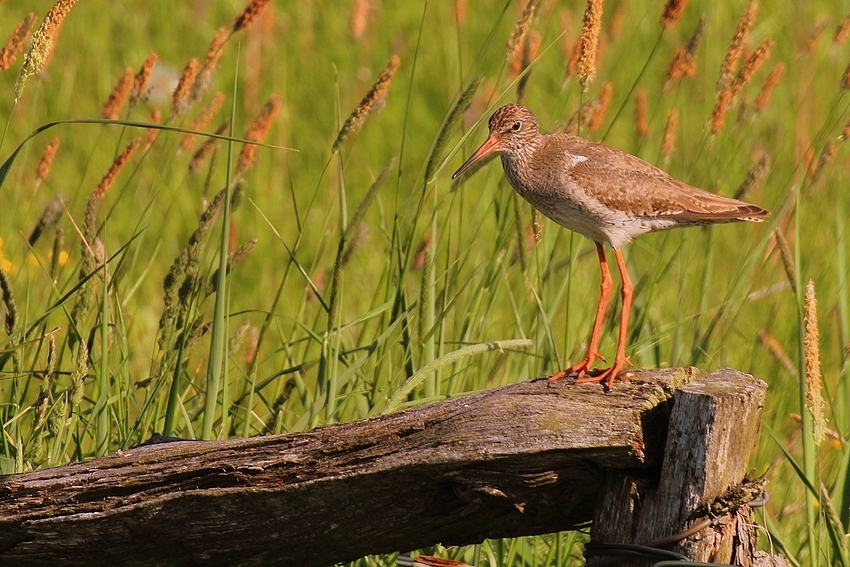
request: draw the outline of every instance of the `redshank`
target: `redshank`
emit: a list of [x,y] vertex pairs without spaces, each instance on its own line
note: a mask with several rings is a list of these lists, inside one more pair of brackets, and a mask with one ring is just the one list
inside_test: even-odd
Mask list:
[[[646,233],[681,227],[740,221],[760,222],[771,213],[758,206],[698,189],[676,179],[660,169],[630,154],[568,134],[541,135],[535,115],[528,108],[517,104],[508,104],[498,109],[489,119],[489,137],[453,175],[453,180],[475,163],[494,152],[500,154],[504,172],[516,192],[543,214],[562,226],[590,238],[596,245],[602,277],[601,292],[586,356],[583,360],[549,378],[554,381],[575,373],[578,383],[603,382],[610,388],[624,366],[631,363],[626,356],[627,331],[634,289],[620,248],[635,238]],[[613,248],[621,279],[622,308],[616,356],[610,368],[589,373],[596,359],[605,360],[597,350],[605,313],[613,285],[604,250],[604,243]]]

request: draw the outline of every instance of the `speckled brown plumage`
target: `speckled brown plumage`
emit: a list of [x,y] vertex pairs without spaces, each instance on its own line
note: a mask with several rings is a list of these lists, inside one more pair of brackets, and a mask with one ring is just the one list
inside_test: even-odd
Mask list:
[[[492,153],[499,153],[506,176],[515,190],[534,207],[558,224],[588,237],[596,243],[602,274],[602,292],[587,355],[583,361],[554,375],[554,380],[575,372],[580,382],[599,382],[605,380],[610,387],[624,365],[629,362],[625,355],[625,340],[633,289],[620,248],[641,234],[679,227],[740,221],[761,221],[770,213],[757,206],[696,188],[674,178],[662,170],[630,154],[568,134],[541,135],[535,115],[523,105],[509,104],[497,110],[489,120],[489,138],[452,177],[457,177],[477,161]],[[622,279],[623,309],[617,353],[613,366],[593,377],[584,377],[596,358],[602,359],[597,350],[602,323],[612,284],[602,244],[613,246]]]

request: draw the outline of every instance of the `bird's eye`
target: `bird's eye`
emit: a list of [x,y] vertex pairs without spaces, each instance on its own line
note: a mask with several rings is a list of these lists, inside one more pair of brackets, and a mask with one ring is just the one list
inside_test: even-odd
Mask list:
[[523,124],[519,121],[512,123],[511,129],[512,131],[517,132],[521,129],[522,125]]

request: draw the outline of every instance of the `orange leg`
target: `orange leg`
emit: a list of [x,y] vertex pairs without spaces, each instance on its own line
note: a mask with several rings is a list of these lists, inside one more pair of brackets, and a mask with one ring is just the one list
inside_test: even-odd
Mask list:
[[598,382],[606,381],[607,387],[611,388],[620,371],[626,364],[631,365],[631,361],[626,356],[626,348],[627,334],[634,289],[621,250],[615,248],[615,254],[622,282],[622,310],[621,315],[617,350],[613,366],[590,378],[577,379],[577,383]]
[[578,378],[582,378],[592,365],[596,359],[605,360],[603,356],[598,352],[598,346],[603,323],[613,284],[606,257],[602,245],[597,242],[596,246],[599,259],[602,278],[601,285],[601,293],[587,353],[585,359],[567,369],[562,370],[550,377],[553,382],[571,374],[577,374]]

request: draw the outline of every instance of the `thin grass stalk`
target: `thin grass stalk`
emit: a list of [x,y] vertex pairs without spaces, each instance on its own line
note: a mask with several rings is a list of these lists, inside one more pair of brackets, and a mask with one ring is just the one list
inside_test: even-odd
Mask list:
[[[107,268],[105,244],[103,244],[102,288],[100,321],[100,327],[101,357],[97,379],[98,389],[98,400],[105,400],[96,417],[96,456],[103,456],[108,453],[111,428],[110,427],[108,398],[111,387],[111,382],[109,374],[108,355],[109,329],[108,299],[109,277]],[[105,221],[102,230],[102,242],[106,241],[106,224]]]
[[[211,439],[219,390],[223,371],[227,371],[224,363],[228,323],[227,302],[227,269],[229,230],[231,223],[231,201],[234,184],[227,182],[224,189],[225,196],[222,208],[218,274],[212,323],[204,405],[201,439],[206,440]],[[238,77],[238,64],[241,47],[241,43],[237,49],[237,65],[234,77],[230,124],[235,124]],[[227,156],[226,179],[231,179],[234,153],[234,142],[228,139]],[[229,136],[233,137],[234,133],[231,125]]]
[[[431,231],[432,236],[430,245],[424,248],[424,258],[419,302],[420,306],[419,320],[420,324],[419,335],[422,347],[422,353],[420,367],[431,362],[436,358],[435,339],[433,329],[435,322],[435,287],[436,289],[433,248],[436,244],[436,232],[437,228],[436,217],[437,200],[435,195],[434,204],[435,211],[432,216]],[[437,394],[438,377],[435,372],[429,375],[424,381],[424,397],[432,400]]]
[[[794,244],[795,266],[795,283],[794,287],[796,294],[798,349],[798,384],[799,412],[801,416],[801,440],[803,456],[803,469],[807,486],[816,486],[816,454],[812,415],[806,410],[807,398],[805,363],[805,327],[803,311],[804,299],[804,287],[800,285],[800,265],[801,248],[800,244],[801,226],[801,185],[796,185],[795,190],[795,210],[794,217],[796,238]],[[819,494],[807,491],[805,500],[807,539],[809,550],[809,566],[818,567],[819,548],[816,527],[817,512],[816,504]]]

